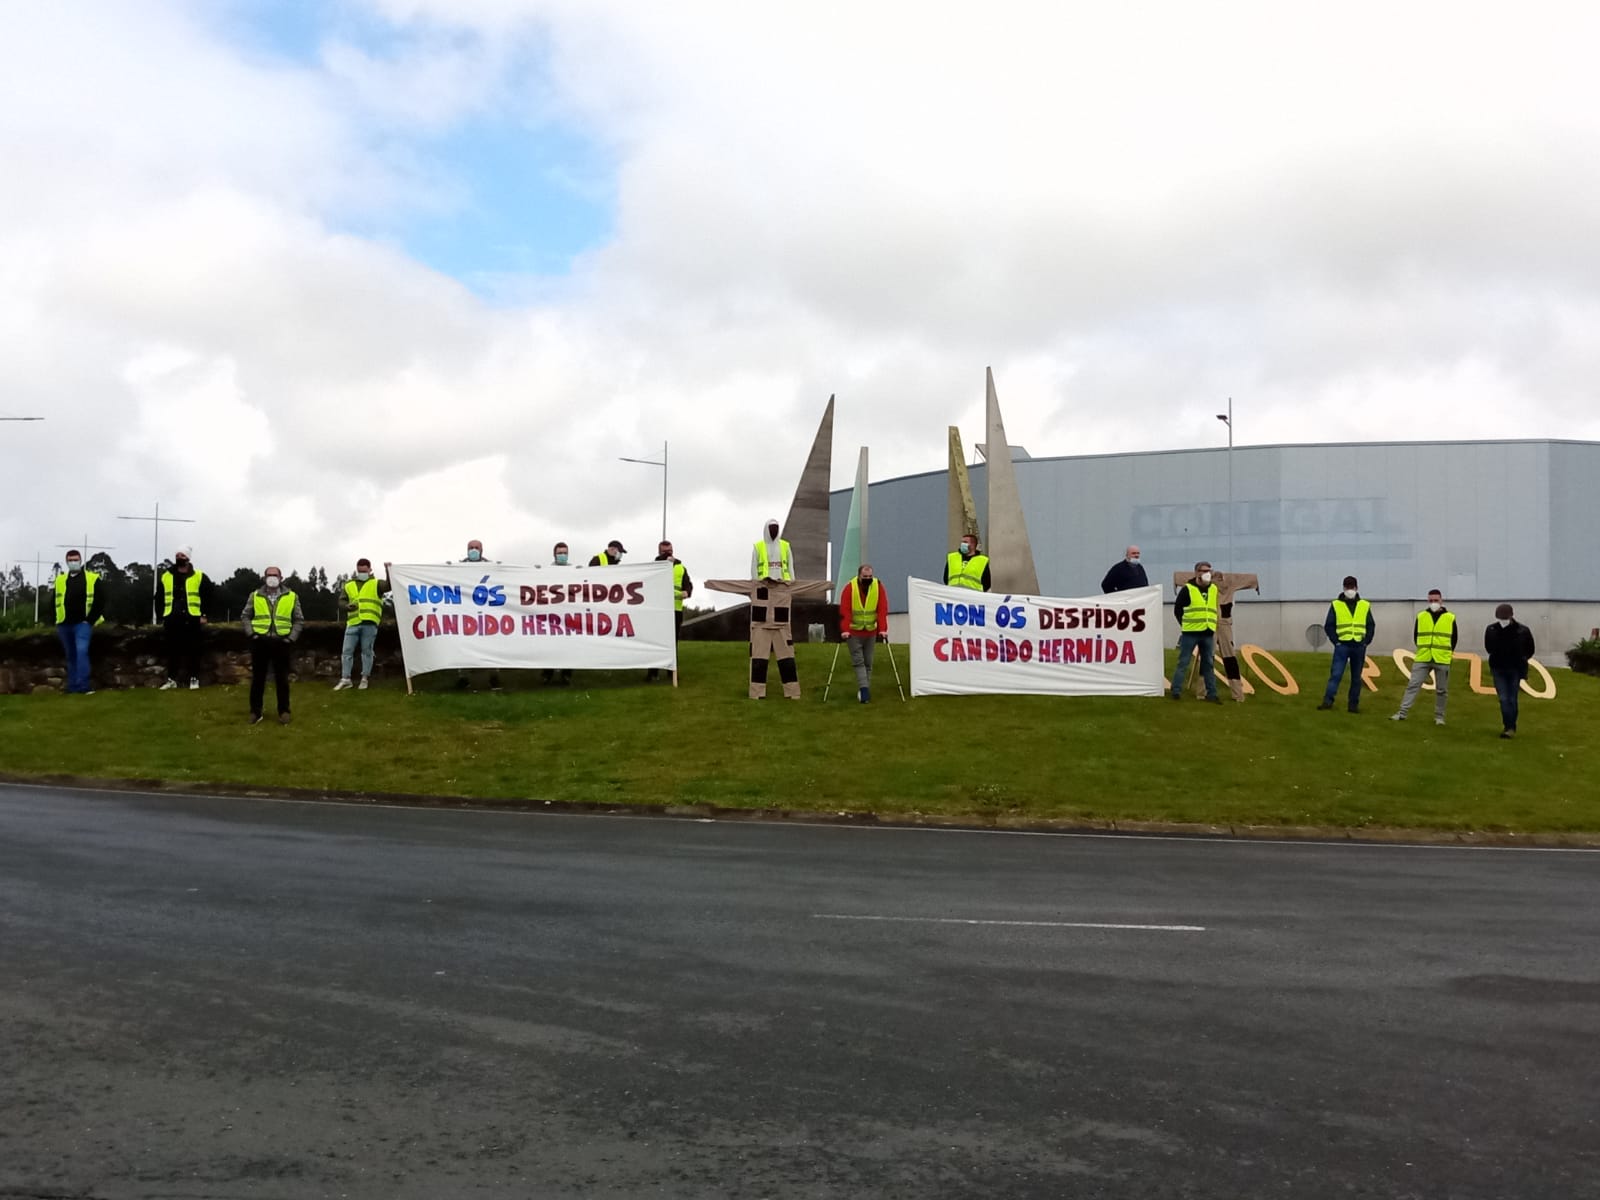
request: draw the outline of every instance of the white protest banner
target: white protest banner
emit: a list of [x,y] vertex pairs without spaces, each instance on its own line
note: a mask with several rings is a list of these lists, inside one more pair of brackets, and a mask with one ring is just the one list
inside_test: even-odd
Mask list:
[[1162,600],[1159,588],[1147,587],[1102,596],[1072,599],[991,594],[909,578],[908,583],[912,695],[1018,694],[1157,696],[1163,692]]
[[597,567],[535,567],[485,563],[391,565],[390,579],[407,677],[447,669],[575,668],[580,669],[677,668],[672,563],[654,562]]

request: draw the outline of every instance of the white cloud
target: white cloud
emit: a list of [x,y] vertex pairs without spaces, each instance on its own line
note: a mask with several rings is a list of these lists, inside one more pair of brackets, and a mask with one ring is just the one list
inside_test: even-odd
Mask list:
[[[737,573],[760,518],[785,507],[828,393],[839,393],[835,478],[848,480],[858,444],[870,444],[875,475],[941,467],[948,423],[979,441],[984,365],[993,363],[1011,437],[1038,455],[1219,441],[1214,412],[1233,395],[1243,441],[1437,436],[1441,408],[1457,436],[1600,436],[1595,320],[1600,302],[1600,85],[1588,61],[1600,16],[1571,6],[1353,5],[1317,14],[1276,4],[1197,5],[644,5],[618,0],[368,0],[397,35],[380,47],[331,36],[313,66],[261,61],[233,50],[187,6],[64,2],[27,9],[0,50],[0,374],[8,404],[49,410],[46,427],[0,427],[17,501],[0,520],[0,551],[11,555],[161,498],[203,517],[192,538],[225,564],[454,557],[474,533],[504,555],[543,561],[557,535],[583,553],[617,535],[643,554],[659,532],[659,474],[615,459],[672,449],[672,537],[698,575]],[[457,203],[473,187],[419,168],[412,149],[483,113],[569,122],[615,159],[615,232],[561,281],[498,279],[493,304],[386,244],[343,231]]]

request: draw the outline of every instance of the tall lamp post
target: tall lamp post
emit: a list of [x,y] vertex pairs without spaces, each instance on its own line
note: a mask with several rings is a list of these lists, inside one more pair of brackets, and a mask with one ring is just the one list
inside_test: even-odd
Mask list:
[[661,461],[619,456],[619,461],[662,467],[663,472],[662,515],[662,528],[661,541],[667,541],[668,460],[668,442],[664,440],[663,445],[663,456]]
[[1233,447],[1233,413],[1231,396],[1227,402],[1227,412],[1217,414],[1217,419],[1225,423],[1228,433],[1227,459],[1228,471],[1228,571],[1234,571],[1234,527],[1235,523],[1234,500]]
[[117,516],[118,520],[154,522],[154,530],[151,567],[152,575],[152,624],[158,623],[159,617],[159,532],[161,523],[195,523],[193,519],[165,517],[161,516],[159,500],[155,505],[154,516]]

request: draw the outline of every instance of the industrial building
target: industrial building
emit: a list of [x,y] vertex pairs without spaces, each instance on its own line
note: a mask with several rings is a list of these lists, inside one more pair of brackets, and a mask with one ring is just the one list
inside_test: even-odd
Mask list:
[[[1374,652],[1411,647],[1412,617],[1432,586],[1442,589],[1462,628],[1461,649],[1477,651],[1495,605],[1508,600],[1534,632],[1543,664],[1565,666],[1563,651],[1600,624],[1600,443],[1553,440],[1301,444],[1034,458],[1013,447],[1013,463],[1042,594],[1067,597],[1099,594],[1102,576],[1131,543],[1139,545],[1149,578],[1171,602],[1173,573],[1206,558],[1219,568],[1258,573],[1261,596],[1245,593],[1234,611],[1236,638],[1274,650],[1314,649],[1328,602],[1348,573],[1359,578],[1362,595],[1373,602],[1378,629]],[[867,557],[891,590],[892,611],[904,611],[908,576],[938,580],[946,557],[948,472],[940,470],[870,484]],[[847,488],[830,493],[831,568],[836,573],[852,493]],[[987,528],[985,466],[969,467],[981,527]],[[1177,640],[1168,603],[1168,632]]]

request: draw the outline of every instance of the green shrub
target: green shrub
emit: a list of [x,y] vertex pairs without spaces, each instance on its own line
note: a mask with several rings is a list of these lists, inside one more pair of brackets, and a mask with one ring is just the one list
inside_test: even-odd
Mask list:
[[1572,670],[1592,675],[1600,676],[1600,637],[1592,637],[1581,640],[1566,652],[1568,663]]

